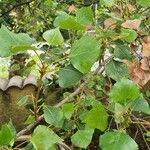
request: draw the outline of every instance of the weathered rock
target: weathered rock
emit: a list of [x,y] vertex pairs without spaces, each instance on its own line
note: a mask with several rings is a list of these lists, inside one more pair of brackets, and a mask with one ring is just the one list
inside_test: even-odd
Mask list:
[[20,99],[20,98],[28,95],[28,104],[32,104],[33,100],[34,96],[35,97],[37,85],[37,81],[36,77],[32,76],[30,76],[24,80],[19,76],[15,76],[9,80],[4,79],[0,79],[0,125],[7,122],[11,119],[14,125],[18,131],[24,128],[25,127],[24,123],[27,118],[30,114],[30,111],[23,106],[19,106],[17,103],[18,99]]

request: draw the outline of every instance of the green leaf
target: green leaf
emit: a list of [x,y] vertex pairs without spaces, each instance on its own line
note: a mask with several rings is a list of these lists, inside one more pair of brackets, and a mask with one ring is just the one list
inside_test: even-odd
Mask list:
[[62,106],[62,110],[64,115],[67,119],[70,119],[74,112],[74,104],[72,103],[66,103]]
[[[2,25],[0,29],[0,46],[1,44],[0,51],[0,57],[7,57],[11,55],[12,55],[11,49],[13,49],[15,47],[20,46],[29,46],[34,43],[34,40],[31,38],[30,38],[28,34],[21,33],[17,34],[14,33],[10,31],[3,25]],[[22,48],[21,50],[20,48],[20,51],[24,51],[23,47]]]
[[85,129],[83,130],[79,130],[71,137],[71,141],[75,146],[86,149],[87,147],[90,143],[91,142],[94,131],[94,129]]
[[127,114],[128,108],[129,107],[126,107],[118,103],[113,104],[115,105],[114,112],[114,118],[116,123],[118,123],[118,124],[123,122],[124,120],[124,114]]
[[127,149],[132,150],[138,150],[138,146],[136,142],[128,135],[122,132],[107,132],[101,136],[100,137],[100,143],[99,145],[102,150],[129,150]]
[[57,150],[55,146],[53,144],[53,146],[48,149],[50,150]]
[[63,124],[64,120],[64,118],[62,110],[59,108],[54,107],[50,106],[44,106],[44,118],[46,122],[50,124],[56,126],[54,127],[58,127],[61,128]]
[[135,101],[133,103],[131,107],[132,110],[135,111],[142,112],[146,114],[149,114],[150,116],[150,107],[148,103],[144,98],[142,94],[141,94],[139,98]]
[[44,32],[43,34],[43,38],[51,45],[53,46],[58,45],[62,45],[64,41],[64,40],[59,29],[60,28],[55,28],[57,29],[52,29]]
[[135,101],[140,95],[139,89],[136,84],[132,81],[128,79],[123,78],[123,80],[122,78],[119,82],[115,83],[113,87],[111,88],[110,93],[109,95],[112,102],[117,102],[121,104],[126,105],[130,103],[131,102]]
[[62,25],[60,24],[66,22],[66,20],[70,17],[72,17],[65,12],[60,12],[56,18],[55,17],[54,24],[55,27],[60,27]]
[[107,7],[111,7],[115,4],[115,0],[108,0],[110,1],[106,0],[102,0],[102,4],[103,4]]
[[95,104],[99,104],[99,101],[95,99],[95,97],[90,96],[86,96],[84,100],[82,101],[83,105],[83,106],[87,107],[97,105]]
[[81,73],[71,65],[66,66],[68,67],[62,68],[60,70],[59,74],[59,78],[58,82],[59,80],[59,85],[64,88],[70,87],[75,85],[78,81],[82,79],[83,75],[82,73]]
[[2,125],[0,132],[0,146],[4,146],[13,145],[16,134],[15,128],[13,126],[11,122],[10,123]]
[[53,145],[57,143],[61,143],[63,140],[49,128],[43,125],[40,125],[35,128],[37,129],[35,129],[30,141],[31,141],[31,142],[36,150],[49,150]]
[[85,36],[80,39],[76,41],[75,42],[71,48],[70,57],[69,55],[72,64],[76,69],[83,73],[84,73],[84,74],[89,72],[92,66],[96,61],[98,58],[100,54],[100,46],[96,39],[94,38],[96,37],[89,36]]
[[75,20],[73,17],[69,17],[68,19],[63,22],[60,23],[60,28],[65,29],[79,30],[83,30],[86,28],[77,22]]
[[33,147],[32,143],[30,143],[26,145],[22,150],[37,150]]
[[62,129],[68,132],[69,131],[71,131],[75,129],[76,127],[76,126],[73,121],[74,120],[69,119],[71,120],[65,120],[64,125],[63,123],[63,128]]
[[79,9],[76,11],[76,16],[77,22],[78,22],[83,25],[91,25],[93,22],[93,12],[91,8],[92,7],[83,7]]
[[27,103],[29,96],[28,95],[26,96],[21,97],[17,100],[17,104],[20,106],[25,106]]
[[132,60],[133,56],[132,57],[132,53],[130,49],[127,45],[119,44],[118,43],[115,47],[114,52],[114,56],[120,59]]
[[150,131],[146,131],[148,132],[144,135],[146,135],[146,140],[150,142]]
[[84,30],[85,28],[85,27],[76,21],[74,17],[69,15],[64,12],[61,12],[56,18],[54,22],[54,26],[57,27],[59,27],[63,29],[67,29],[78,30]]
[[12,46],[10,50],[11,53],[14,54],[21,52],[23,52],[29,50],[36,50],[38,49],[32,46],[30,46],[26,45],[28,46],[24,45],[20,45],[18,46]]
[[35,116],[29,115],[24,124],[27,125],[28,125],[34,122],[35,120]]
[[31,67],[35,65],[36,65],[36,61],[32,59],[32,61],[31,59],[28,63],[27,61],[26,67]]
[[103,131],[107,128],[108,122],[108,115],[105,109],[101,103],[97,104],[87,113],[87,114],[84,118],[83,122],[87,124],[86,125],[87,127],[95,129],[96,128],[102,131]]
[[11,67],[10,65],[10,71],[15,71],[20,70],[20,66],[17,62],[17,65],[15,62],[14,65],[13,63]]
[[120,35],[121,39],[125,40],[125,41],[130,43],[134,42],[138,35],[137,35],[136,31],[135,31],[131,29],[126,29],[122,28],[121,31]]
[[141,5],[143,7],[150,7],[150,0],[136,0],[137,2],[137,4]]
[[83,123],[84,121],[84,120],[88,114],[89,111],[87,110],[83,110],[85,111],[81,111],[79,114],[79,118]]
[[53,6],[53,0],[45,0],[44,3],[45,5],[49,6]]
[[105,69],[106,73],[108,76],[116,81],[118,81],[124,77],[128,77],[128,70],[127,65],[121,62],[120,62],[113,60],[111,61],[105,65]]
[[11,132],[13,138],[12,139],[10,143],[8,144],[12,147],[13,146],[16,138],[16,134],[17,134],[16,130],[13,124],[12,123],[11,119],[7,125]]

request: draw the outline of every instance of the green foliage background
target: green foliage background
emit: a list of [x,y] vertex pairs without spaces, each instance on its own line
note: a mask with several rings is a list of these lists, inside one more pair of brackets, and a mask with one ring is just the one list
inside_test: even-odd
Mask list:
[[[125,150],[150,149],[149,144],[149,129],[150,125],[147,119],[150,115],[149,98],[150,100],[149,87],[139,86],[137,82],[131,80],[126,60],[132,64],[136,61],[140,64],[143,58],[142,53],[142,45],[144,41],[144,37],[149,37],[150,33],[150,23],[149,10],[150,4],[149,0],[100,0],[102,1],[94,0],[59,0],[0,0],[0,21],[1,25],[0,32],[0,55],[2,63],[4,59],[10,61],[10,64],[1,65],[0,70],[8,70],[0,76],[9,78],[13,75],[18,75],[25,78],[34,73],[38,78],[38,83],[37,93],[33,100],[31,107],[31,115],[27,117],[26,123],[28,127],[17,133],[13,123],[13,119],[1,126],[0,133],[0,145],[2,148],[13,149],[22,148],[25,150],[33,149],[40,150],[56,150],[58,146],[67,149],[91,149],[114,150]],[[20,99],[17,105],[24,106],[29,110],[27,96]],[[138,140],[132,128],[134,124],[136,127],[136,132],[140,131],[142,135]],[[136,20],[140,21],[139,27],[135,28],[132,23]],[[122,24],[130,20],[132,25],[124,27]],[[138,47],[135,54],[132,49],[133,45]],[[150,56],[145,56],[148,61]],[[107,18],[111,20],[106,23]],[[50,96],[45,95],[50,92]],[[27,132],[29,130],[34,132]]]

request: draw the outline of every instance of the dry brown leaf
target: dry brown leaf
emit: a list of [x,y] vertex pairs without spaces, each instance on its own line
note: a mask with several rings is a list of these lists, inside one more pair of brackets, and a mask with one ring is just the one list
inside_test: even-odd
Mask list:
[[141,44],[143,45],[142,54],[143,57],[148,57],[149,59],[150,55],[150,36],[148,36],[144,38],[143,41],[145,41]]
[[116,20],[112,18],[107,18],[104,22],[104,28],[107,29],[114,29],[116,26]]
[[141,61],[141,69],[148,71],[150,71],[149,61],[147,57],[144,57]]
[[122,24],[121,26],[125,28],[133,29],[138,30],[140,26],[141,22],[141,20],[135,19],[133,20],[128,20],[123,23]]
[[144,87],[146,84],[147,83],[150,81],[150,72],[149,71],[145,71],[140,68],[135,68],[134,71],[134,79],[133,79],[139,86]]
[[69,13],[75,13],[76,9],[75,5],[71,4],[73,5],[70,5],[68,9]]
[[113,12],[111,13],[113,13],[117,16],[122,17],[122,13],[121,9],[120,9],[117,7],[113,7],[111,11]]
[[[143,47],[142,52],[142,60],[138,61],[137,60],[132,63],[126,60],[123,62],[128,66],[129,78],[132,80],[143,89],[150,88],[150,63],[149,65],[150,57],[150,36],[147,36],[143,38],[143,44],[142,42]],[[132,44],[131,47],[131,48],[133,51],[133,53],[137,53],[136,52],[138,48],[137,46]]]
[[132,80],[138,85],[142,88],[150,81],[150,71],[146,71],[142,69],[139,63],[139,62],[136,61],[132,63],[127,61],[124,62],[127,64],[129,73],[129,78]]
[[133,54],[134,54],[135,58],[137,55],[138,46],[132,43],[130,46],[131,49]]
[[86,27],[86,31],[95,31],[95,30],[94,26],[90,25],[89,25],[87,26]]
[[150,36],[145,36],[143,39],[144,42],[146,43],[150,43]]

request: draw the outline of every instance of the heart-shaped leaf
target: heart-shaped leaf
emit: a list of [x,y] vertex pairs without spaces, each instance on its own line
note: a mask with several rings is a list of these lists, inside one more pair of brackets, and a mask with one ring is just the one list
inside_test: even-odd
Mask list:
[[78,22],[83,25],[91,25],[93,22],[93,12],[91,8],[92,7],[83,7],[79,9],[78,9],[76,13],[76,17],[77,21]]
[[[0,29],[0,46],[1,44],[0,51],[0,57],[7,57],[15,53],[16,52],[27,50],[27,48],[29,48],[34,42],[35,41],[31,38],[30,38],[28,34],[22,33],[16,34],[10,31],[3,25],[2,25]],[[19,49],[17,48],[18,46],[19,48]]]
[[86,28],[84,26],[77,22],[73,16],[71,16],[64,12],[61,12],[56,18],[54,22],[54,26],[57,27],[59,27],[63,29],[67,29],[78,30],[83,30]]
[[49,150],[53,145],[57,143],[61,143],[63,140],[49,128],[43,125],[38,125],[40,126],[37,126],[31,138],[31,142],[36,150]]
[[100,137],[100,143],[99,145],[102,150],[128,150],[126,149],[133,150],[138,150],[138,146],[134,140],[128,135],[122,132],[107,132],[101,136]]
[[100,54],[100,45],[96,39],[94,37],[90,36],[85,36],[80,39],[76,41],[75,42],[71,48],[71,51],[69,56],[72,64],[75,68],[84,74],[90,71],[90,70],[92,66],[96,61],[98,58]]
[[0,148],[2,146],[6,146],[11,145],[12,146],[14,142],[14,140],[16,136],[16,131],[14,127],[10,121],[8,124],[5,124],[1,126],[0,135]]
[[140,95],[139,89],[136,84],[132,81],[128,79],[122,78],[124,79],[122,79],[116,83],[115,83],[113,87],[111,88],[110,93],[109,95],[111,100],[113,101],[111,102],[117,102],[121,104],[126,105],[130,103],[131,102],[135,101]]
[[118,81],[124,77],[128,77],[128,70],[127,65],[121,62],[118,62],[114,60],[111,61],[105,65],[105,69],[106,73],[108,76],[116,81]]
[[76,84],[83,76],[83,74],[81,73],[71,65],[68,66],[64,68],[61,68],[59,74],[59,85],[64,88],[70,87]]
[[84,124],[85,122],[87,127],[95,129],[96,128],[102,131],[104,131],[107,127],[108,121],[107,123],[108,119],[108,115],[105,109],[101,103],[97,104],[86,114],[86,115],[83,120]]
[[57,29],[52,29],[44,32],[43,34],[43,38],[51,45],[53,46],[58,45],[62,45],[64,41],[64,40],[59,29],[60,28],[55,28]]
[[44,118],[46,122],[57,127],[60,127],[61,128],[63,124],[64,120],[64,118],[62,110],[60,108],[56,108],[52,106],[44,106]]
[[86,149],[87,147],[90,143],[91,142],[94,131],[94,129],[85,129],[83,130],[79,130],[71,137],[71,141],[75,146]]
[[131,29],[126,29],[122,28],[121,30],[121,34],[120,32],[121,39],[125,40],[125,41],[130,43],[134,42],[138,35],[137,35],[136,31],[135,31]]
[[135,101],[133,103],[131,107],[132,110],[135,111],[142,112],[146,114],[149,114],[150,116],[150,108],[149,104],[144,98],[142,94],[141,94],[139,98]]

